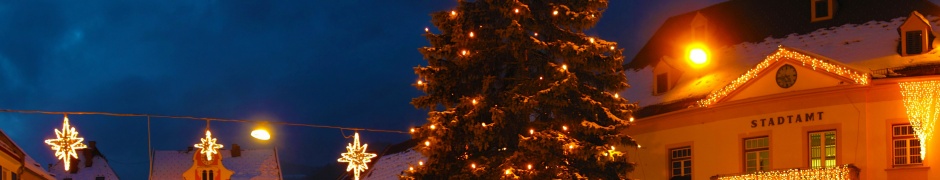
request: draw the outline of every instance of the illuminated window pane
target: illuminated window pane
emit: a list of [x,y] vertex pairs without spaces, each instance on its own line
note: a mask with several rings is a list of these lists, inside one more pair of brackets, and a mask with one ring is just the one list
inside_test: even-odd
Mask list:
[[670,149],[671,158],[670,156],[670,162],[672,166],[672,170],[670,175],[671,177],[684,176],[690,176],[692,167],[691,156],[691,147],[684,147],[682,148]]
[[910,124],[892,125],[893,145],[893,153],[891,153],[894,166],[921,165],[922,163],[920,151],[920,141],[916,138],[915,132]]
[[769,137],[760,137],[756,138],[744,139],[745,149],[744,155],[745,159],[745,165],[744,165],[746,173],[749,173],[758,171],[769,170]]
[[809,133],[809,149],[810,167],[812,168],[835,167],[837,158],[837,146],[836,131],[824,131],[820,132],[813,132]]

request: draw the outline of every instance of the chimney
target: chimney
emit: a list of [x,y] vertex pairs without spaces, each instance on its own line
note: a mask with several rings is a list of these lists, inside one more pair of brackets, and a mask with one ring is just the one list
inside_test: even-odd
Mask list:
[[91,167],[93,163],[94,150],[95,152],[96,150],[96,141],[90,141],[88,142],[88,146],[87,148],[82,150],[83,152],[84,157],[85,161],[85,167]]
[[231,155],[233,157],[240,157],[241,155],[241,149],[239,145],[237,144],[232,144]]

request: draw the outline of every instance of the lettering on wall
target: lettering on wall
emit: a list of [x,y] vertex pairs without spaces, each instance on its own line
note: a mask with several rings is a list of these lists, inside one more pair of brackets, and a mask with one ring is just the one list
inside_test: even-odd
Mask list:
[[753,128],[762,127],[777,126],[785,124],[801,123],[805,122],[822,121],[824,112],[820,111],[818,112],[800,113],[791,115],[772,117],[757,119],[752,120],[750,123],[750,127]]

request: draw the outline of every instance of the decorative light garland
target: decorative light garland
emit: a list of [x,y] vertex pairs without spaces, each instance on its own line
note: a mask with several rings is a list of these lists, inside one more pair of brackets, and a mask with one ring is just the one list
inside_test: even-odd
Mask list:
[[900,93],[903,97],[903,101],[908,115],[908,119],[921,143],[920,149],[922,160],[926,155],[926,148],[933,134],[934,123],[940,115],[940,87],[940,81],[922,81],[920,82],[900,82],[899,85],[901,89]]
[[349,163],[346,170],[348,172],[352,170],[354,174],[355,180],[359,180],[360,173],[368,169],[367,163],[371,162],[371,158],[377,157],[375,153],[366,153],[367,144],[360,145],[359,137],[358,133],[355,133],[354,138],[354,143],[349,143],[347,147],[347,153],[342,153],[340,159],[338,159],[338,162],[344,162]]
[[849,173],[855,168],[848,165],[825,168],[809,169],[792,169],[777,171],[763,171],[742,175],[718,177],[717,180],[787,180],[810,179],[842,180],[848,180],[853,176]]
[[194,147],[196,148],[200,148],[200,154],[202,154],[206,155],[206,159],[207,161],[211,161],[212,159],[212,155],[217,154],[218,154],[218,149],[222,148],[224,146],[216,143],[217,139],[211,137],[211,133],[207,128],[206,132],[206,136],[205,138],[201,138],[201,143],[199,144],[195,144]]
[[867,85],[870,81],[869,75],[841,65],[830,63],[826,60],[817,58],[780,46],[775,53],[767,57],[755,67],[746,72],[745,74],[732,81],[729,85],[723,87],[711,93],[704,99],[697,101],[698,106],[702,107],[706,107],[715,103],[719,100],[725,97],[752,79],[756,78],[759,73],[775,62],[785,59],[790,59],[801,62],[803,67],[809,67],[814,70],[821,69],[827,72],[836,74],[843,77],[850,79],[856,84]]
[[72,158],[78,159],[77,155],[76,150],[88,148],[85,144],[81,144],[84,138],[78,137],[78,133],[75,128],[70,126],[67,115],[64,117],[62,131],[55,129],[55,131],[57,138],[55,139],[49,139],[45,140],[45,143],[53,147],[51,148],[56,151],[55,155],[58,159],[63,160],[65,172],[70,170],[70,162]]

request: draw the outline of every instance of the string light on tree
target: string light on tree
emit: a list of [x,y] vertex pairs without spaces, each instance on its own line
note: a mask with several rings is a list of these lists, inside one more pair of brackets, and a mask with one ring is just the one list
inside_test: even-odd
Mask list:
[[553,16],[557,16],[559,12],[556,10],[554,11],[553,12]]
[[377,157],[375,153],[367,153],[366,150],[368,144],[364,144],[360,145],[359,137],[358,133],[355,133],[354,138],[354,143],[350,143],[346,148],[348,152],[340,154],[343,156],[336,161],[340,162],[344,162],[348,163],[347,172],[352,171],[356,180],[359,180],[360,173],[368,169],[367,163],[371,162],[371,158]]
[[199,144],[195,144],[194,147],[197,148],[201,149],[200,153],[205,155],[207,160],[211,161],[214,154],[218,154],[217,150],[223,147],[223,145],[219,144],[216,143],[217,139],[211,137],[211,132],[207,129],[205,134],[206,136],[205,138],[201,138],[201,143]]
[[45,140],[45,143],[51,146],[52,150],[56,151],[55,155],[58,159],[62,160],[65,171],[70,171],[70,162],[72,158],[78,159],[77,155],[76,150],[88,148],[85,144],[81,144],[84,138],[78,137],[78,133],[75,127],[71,127],[68,121],[67,114],[64,118],[63,123],[62,130],[54,129],[57,137],[56,139],[49,139]]

